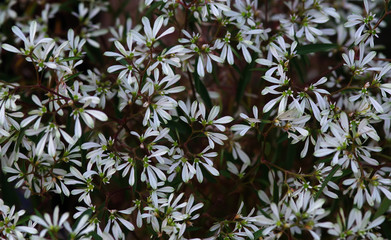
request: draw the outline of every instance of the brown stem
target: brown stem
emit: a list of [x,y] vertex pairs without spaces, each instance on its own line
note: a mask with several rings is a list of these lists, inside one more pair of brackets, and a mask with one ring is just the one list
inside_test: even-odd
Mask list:
[[46,87],[41,84],[40,84],[36,86],[38,87],[53,94],[58,96],[62,98],[67,101],[73,100],[72,99],[61,94],[51,89]]
[[308,174],[296,173],[285,169],[275,164],[264,159],[261,159],[261,163],[265,164],[266,165],[271,166],[271,167],[279,169],[279,170],[284,172],[284,173],[292,175],[298,177],[311,177],[315,174],[312,173]]

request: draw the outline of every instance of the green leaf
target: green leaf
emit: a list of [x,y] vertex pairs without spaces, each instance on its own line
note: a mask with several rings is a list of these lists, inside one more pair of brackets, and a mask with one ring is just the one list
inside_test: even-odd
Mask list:
[[43,219],[43,215],[35,208],[34,207],[34,211],[37,216]]
[[194,226],[186,228],[186,231],[191,232],[197,231],[201,231],[202,229],[202,227],[199,227]]
[[[0,81],[3,81],[8,83],[12,83],[20,81],[21,77],[22,76],[15,76],[9,75],[5,73],[0,73]],[[2,65],[4,66],[5,64],[3,61]]]
[[381,229],[380,230],[382,234],[383,239],[391,239],[391,226],[390,221],[387,221],[387,220],[383,222],[380,226]]
[[242,73],[242,72],[238,66],[234,64],[234,65],[231,66],[240,74]]
[[51,56],[53,55],[54,47],[53,47],[49,53],[48,53],[46,57],[45,62],[48,62]]
[[231,173],[225,170],[220,170],[221,177],[222,176],[223,176],[229,179],[231,179]]
[[83,72],[78,72],[76,73],[66,77],[64,80],[67,81],[72,79],[76,77],[82,73]]
[[19,146],[20,148],[24,135],[25,137],[24,131],[25,133],[25,129],[21,129],[17,135],[18,136],[16,141],[15,148],[15,152],[19,152]]
[[375,219],[383,215],[389,208],[391,204],[391,200],[387,198],[384,198],[381,203],[379,208],[377,210],[373,218],[374,219]]
[[295,58],[291,60],[291,62],[292,66],[297,73],[302,84],[303,83],[305,82],[304,76],[305,76],[304,72],[304,71],[306,71],[301,68],[305,66],[301,66],[304,64],[299,64],[302,62],[300,62]]
[[279,145],[288,139],[288,134],[286,132],[282,132],[278,138],[277,137],[276,143]]
[[306,45],[302,45],[297,47],[296,50],[297,54],[302,55],[303,55],[316,52],[327,51],[337,48],[339,46],[336,44],[310,44]]
[[317,200],[325,187],[327,186],[327,184],[338,170],[341,166],[340,165],[336,165],[331,171],[327,177],[325,179],[320,188],[316,194],[315,196],[315,200]]
[[64,62],[69,61],[82,59],[79,57],[75,57],[77,56],[73,57],[70,57],[61,59],[60,62]]
[[[237,58],[238,59],[241,61],[242,61],[242,57],[241,56],[237,51],[236,49],[230,46],[231,49],[234,54]],[[235,66],[235,65],[236,64],[232,65]]]
[[62,11],[66,11],[64,12],[68,11],[69,12],[74,11],[74,7],[78,5],[75,4],[77,4],[77,0],[67,0],[69,1],[64,1],[64,2],[60,4],[60,10]]
[[254,237],[254,239],[260,239],[261,236],[264,236],[262,235],[263,229],[261,229],[253,233]]
[[87,58],[91,63],[96,64],[102,64],[104,63],[103,59],[103,55],[100,51],[100,50],[96,48],[89,44],[85,44],[83,47],[83,49],[86,53],[87,54]]
[[21,217],[17,223],[17,225],[21,225],[26,223],[26,226],[31,217],[28,213],[27,215],[22,216],[22,219]]
[[0,180],[1,188],[5,194],[2,194],[2,200],[8,205],[13,205],[20,206],[21,201],[17,194],[14,184],[7,181],[7,177],[3,174],[0,174]]
[[[212,108],[212,102],[208,92],[207,89],[203,83],[200,79],[199,75],[195,72],[194,71],[193,76],[195,84],[196,91],[199,93],[207,108],[210,109]],[[197,66],[197,62],[196,60],[195,66]]]
[[[118,61],[123,65],[125,66],[129,65],[127,61],[125,60],[127,59],[122,58]],[[117,70],[118,73],[120,70]]]
[[149,7],[145,14],[145,16],[149,18],[150,19],[152,14],[155,9],[164,4],[166,3],[162,1],[160,2],[156,2],[151,5],[151,7]]
[[97,233],[93,231],[94,232],[92,232],[88,235],[90,235],[94,238],[92,239],[99,240],[103,240],[103,238],[97,234]]
[[[170,136],[174,138],[176,140],[182,140],[187,139],[190,135],[192,131],[191,127],[187,124],[181,120],[177,117],[173,117],[172,120],[168,121],[167,124],[163,124],[164,127],[168,127],[170,130]],[[179,138],[179,139],[176,138],[180,137]]]
[[291,169],[293,166],[294,162],[297,158],[297,152],[298,148],[294,145],[293,144],[289,144],[286,149],[286,160],[282,165],[283,168],[287,169]]
[[[255,65],[255,61],[253,60],[251,63],[246,65],[245,69],[241,72],[242,76],[237,87],[237,88],[236,100],[239,104],[244,94],[246,88],[251,79],[253,73],[254,72],[249,69],[253,69]],[[254,56],[252,57],[254,58]]]

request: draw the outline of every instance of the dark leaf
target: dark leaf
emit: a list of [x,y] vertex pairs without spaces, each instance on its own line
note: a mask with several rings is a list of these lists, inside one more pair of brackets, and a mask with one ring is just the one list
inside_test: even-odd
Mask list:
[[307,45],[302,45],[297,47],[296,50],[297,54],[302,55],[303,55],[316,52],[329,51],[329,50],[337,48],[339,46],[336,44],[309,44]]

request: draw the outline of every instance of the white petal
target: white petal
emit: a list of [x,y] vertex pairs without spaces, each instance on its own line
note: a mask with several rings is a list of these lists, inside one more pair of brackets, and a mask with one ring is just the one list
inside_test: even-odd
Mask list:
[[22,52],[19,50],[15,47],[11,45],[7,44],[2,44],[2,48],[7,51],[20,54]]
[[107,115],[104,113],[100,111],[96,110],[84,110],[88,113],[97,119],[101,121],[107,121],[108,119]]

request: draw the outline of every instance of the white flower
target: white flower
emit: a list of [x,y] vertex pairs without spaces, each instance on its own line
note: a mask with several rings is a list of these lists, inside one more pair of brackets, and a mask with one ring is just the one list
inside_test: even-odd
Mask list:
[[354,75],[359,75],[363,74],[366,69],[365,66],[366,65],[376,56],[376,52],[374,51],[370,52],[369,54],[364,57],[365,52],[365,48],[364,44],[360,44],[359,49],[359,59],[355,61],[355,51],[351,49],[350,51],[349,49],[349,55],[345,54],[346,53],[342,54],[342,56],[345,62],[345,66],[349,67],[353,74]]
[[[290,208],[287,208],[283,206],[278,206],[274,203],[270,203],[270,210],[267,216],[262,215],[256,216],[257,222],[261,226],[265,227],[262,232],[262,236],[266,236],[272,231],[276,228],[278,229],[281,228],[289,227],[289,218],[291,217],[292,211]],[[282,220],[281,216],[283,216]]]
[[104,232],[110,232],[110,228],[113,233],[114,238],[117,239],[124,239],[124,234],[119,224],[120,223],[124,226],[129,230],[132,231],[135,229],[133,224],[127,220],[123,218],[120,214],[126,215],[130,215],[136,207],[132,207],[127,209],[121,210],[108,210],[110,214],[109,219],[104,230]]
[[2,46],[5,50],[16,53],[26,55],[26,56],[30,55],[35,48],[39,45],[45,43],[51,42],[53,40],[50,38],[44,38],[37,41],[35,38],[36,33],[37,29],[37,23],[36,21],[32,21],[30,25],[29,32],[29,38],[27,38],[21,30],[16,26],[12,26],[12,30],[17,37],[21,40],[22,40],[24,44],[24,48],[20,49],[20,50],[8,44],[3,44]]
[[352,14],[347,17],[348,21],[343,25],[348,28],[358,25],[360,25],[358,29],[355,32],[354,36],[355,40],[355,44],[359,44],[361,42],[367,43],[368,41],[370,42],[370,46],[373,47],[374,45],[374,41],[373,36],[377,36],[377,29],[373,27],[379,19],[375,18],[376,15],[369,11],[369,5],[367,0],[364,0],[364,4],[365,16],[364,16],[357,14]]
[[0,226],[2,236],[5,236],[6,238],[11,240],[24,239],[23,235],[27,233],[30,234],[35,234],[38,232],[34,227],[30,226],[25,226],[18,224],[19,220],[19,218],[23,216],[25,214],[25,210],[15,211],[15,206],[10,207],[4,204],[4,200],[0,199],[0,205],[1,219],[0,217],[1,228]]
[[151,162],[150,158],[146,157],[144,157],[143,160],[143,170],[141,174],[141,178],[140,178],[142,182],[146,182],[148,179],[148,182],[152,188],[153,189],[157,189],[158,185],[158,179],[160,179],[162,181],[166,181],[166,175],[158,168],[152,165]]
[[81,194],[78,200],[79,202],[83,200],[86,204],[87,204],[91,202],[90,193],[94,190],[95,186],[92,182],[92,176],[96,174],[98,174],[94,171],[88,171],[83,174],[81,174],[79,170],[78,171],[75,167],[71,167],[68,176],[77,178],[77,180],[76,180],[69,178],[65,179],[64,182],[67,185],[82,185],[82,187],[79,186],[79,187],[71,191],[72,196],[73,195],[77,195]]
[[63,213],[60,218],[59,212],[59,208],[60,207],[56,206],[53,212],[53,216],[52,217],[47,213],[44,214],[43,218],[35,215],[31,217],[31,220],[44,227],[44,230],[43,230],[39,233],[40,237],[44,237],[48,231],[52,233],[58,234],[59,230],[64,226],[64,224],[69,216],[69,213]]
[[227,59],[227,62],[231,65],[234,63],[234,59],[232,50],[230,44],[231,33],[229,32],[227,32],[224,38],[221,41],[220,39],[216,40],[215,44],[216,48],[221,49],[222,49],[222,51],[220,57],[223,60]]
[[137,32],[133,31],[132,31],[135,41],[139,43],[140,44],[146,45],[147,47],[151,47],[155,42],[166,35],[173,33],[175,30],[174,26],[169,28],[159,35],[158,34],[163,24],[164,20],[163,16],[159,16],[155,21],[152,28],[149,20],[146,16],[142,18],[143,27],[144,25],[143,31],[144,29],[145,36],[143,36]]
[[64,225],[65,229],[68,231],[71,238],[72,239],[76,239],[82,237],[87,234],[95,230],[95,225],[91,224],[89,221],[89,216],[87,215],[83,215],[80,219],[77,225],[76,225],[73,230],[72,228],[68,222],[65,222]]
[[239,133],[240,136],[244,136],[250,129],[255,127],[257,123],[260,123],[261,121],[258,117],[258,108],[255,106],[253,106],[253,114],[254,118],[251,118],[246,115],[247,114],[241,113],[240,112],[240,117],[246,120],[249,125],[241,124],[236,124],[231,127],[231,131],[232,130],[236,132]]
[[[111,66],[106,70],[110,73],[115,72],[121,70],[121,71],[118,77],[120,79],[126,78],[129,85],[130,84],[132,83],[132,72],[134,68],[133,61],[134,58],[141,55],[141,53],[137,52],[135,48],[133,48],[133,38],[132,34],[128,34],[126,40],[127,46],[129,50],[125,50],[123,46],[119,41],[115,41],[114,43],[117,49],[120,53],[121,54],[114,52],[105,52],[104,54],[105,56],[116,57],[116,61],[121,61],[123,59],[128,64],[124,65],[115,65]],[[129,60],[132,62],[130,64],[126,61]]]
[[201,48],[197,46],[193,43],[190,47],[193,51],[199,55],[198,59],[197,60],[197,73],[200,77],[204,77],[205,75],[205,66],[208,73],[211,73],[213,68],[212,64],[212,60],[219,63],[223,63],[223,59],[211,53],[214,49],[214,47],[211,47],[207,44],[202,44]]

